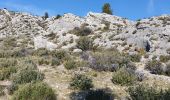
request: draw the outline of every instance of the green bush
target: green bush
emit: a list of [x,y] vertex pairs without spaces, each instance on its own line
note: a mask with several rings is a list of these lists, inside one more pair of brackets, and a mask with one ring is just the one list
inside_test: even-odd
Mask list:
[[13,82],[16,84],[20,84],[29,83],[33,81],[40,81],[44,79],[44,74],[41,73],[34,70],[21,70],[15,77],[14,75]]
[[20,60],[17,67],[19,70],[36,70],[37,69],[37,65],[30,59],[24,58],[26,59],[20,59]]
[[134,55],[130,55],[130,58],[132,62],[140,62],[141,56],[142,55],[136,54],[132,54]]
[[10,50],[0,50],[0,58],[5,58],[10,57],[11,52],[8,51]]
[[7,68],[0,68],[0,80],[5,80],[10,78],[11,74],[16,73],[17,69],[16,71],[16,67],[11,67]]
[[72,80],[70,84],[71,87],[75,89],[86,90],[87,90],[93,87],[92,81],[93,80],[84,75],[78,74],[79,75],[75,75]]
[[161,55],[159,59],[160,59],[161,62],[165,62],[164,63],[169,61],[170,60],[170,56],[165,56]]
[[0,58],[7,58],[16,57],[14,58],[19,57],[24,57],[29,54],[28,50],[26,49],[14,49],[12,50],[0,50]]
[[38,59],[38,64],[41,65],[49,65],[50,63],[50,61],[48,57],[42,57]]
[[29,83],[19,87],[20,88],[16,91],[14,93],[12,100],[56,100],[56,96],[53,90],[46,84],[41,82],[36,82],[38,83]]
[[93,49],[93,41],[89,38],[85,36],[80,37],[77,41],[77,43],[76,47],[84,51],[90,50]]
[[8,94],[11,95],[15,92],[14,91],[18,90],[18,85],[14,83],[10,84],[12,85],[7,86]]
[[142,85],[137,85],[139,86],[131,87],[128,89],[130,95],[132,99],[133,100],[169,100],[170,98],[170,89],[163,91],[162,89],[161,91],[156,89],[156,87],[150,87]]
[[51,61],[51,66],[56,66],[60,65],[60,60],[57,58],[52,58]]
[[2,86],[0,86],[0,96],[3,96],[4,94],[4,87]]
[[3,44],[4,46],[8,48],[16,47],[17,44],[16,39],[15,37],[6,37],[5,39],[4,37]]
[[91,29],[87,28],[86,25],[82,25],[79,29],[79,27],[75,27],[74,29],[69,32],[72,34],[74,34],[78,36],[86,36],[93,33]]
[[152,60],[152,61],[147,62],[145,66],[145,69],[149,70],[152,74],[160,74],[160,75],[164,74],[163,68],[162,67],[162,63],[156,60]]
[[4,59],[0,59],[0,80],[5,80],[10,78],[11,74],[16,73],[17,69],[16,67],[17,63],[17,60],[16,60],[12,58],[8,58],[10,59],[2,58]]
[[136,66],[133,66],[127,63],[131,62],[130,61],[128,57],[128,56],[120,54],[118,51],[106,51],[106,50],[103,52],[96,52],[91,54],[92,59],[89,60],[90,68],[91,68],[98,71],[115,71],[120,68],[122,67],[126,67],[131,68]]
[[67,60],[69,57],[68,53],[66,51],[62,50],[55,50],[57,51],[52,51],[51,54],[52,56],[60,60]]
[[133,72],[129,71],[126,69],[124,68],[119,69],[118,71],[114,72],[112,77],[112,81],[114,84],[127,85],[131,85],[137,81],[137,78]]
[[73,69],[77,67],[77,62],[73,60],[68,60],[70,61],[66,61],[64,64],[64,67],[69,70],[72,69]]
[[8,68],[6,67],[16,66],[17,64],[17,60],[12,58],[7,58],[9,59],[5,58],[1,58],[3,59],[0,59],[0,67],[3,68],[1,67],[5,67]]
[[49,55],[49,51],[45,48],[40,48],[34,51],[33,55],[42,57],[43,56],[48,56]]

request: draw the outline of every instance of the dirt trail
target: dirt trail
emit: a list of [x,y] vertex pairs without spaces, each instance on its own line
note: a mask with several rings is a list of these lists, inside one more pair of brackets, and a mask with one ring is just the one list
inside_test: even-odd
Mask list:
[[[75,90],[73,90],[69,88],[69,84],[71,79],[74,75],[76,73],[83,73],[92,78],[93,79],[93,83],[95,87],[95,88],[100,89],[105,88],[109,88],[115,91],[115,93],[118,93],[116,94],[121,96],[119,97],[123,97],[127,96],[126,91],[125,93],[124,87],[118,86],[119,85],[114,85],[111,80],[112,76],[112,72],[101,72],[85,71],[78,70],[70,71],[66,70],[63,65],[54,68],[47,66],[38,66],[38,69],[45,74],[45,78],[44,81],[49,85],[55,90],[56,90],[56,93],[59,100],[70,100],[69,97],[70,93],[71,93]],[[95,73],[98,75],[95,77],[91,74]]]

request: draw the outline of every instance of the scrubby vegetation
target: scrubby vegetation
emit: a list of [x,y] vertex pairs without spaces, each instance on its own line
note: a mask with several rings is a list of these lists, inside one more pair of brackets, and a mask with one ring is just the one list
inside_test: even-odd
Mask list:
[[78,48],[84,51],[90,50],[93,49],[93,43],[91,39],[85,36],[80,37],[77,41],[77,46],[76,44],[77,48]]
[[131,64],[133,63],[130,62],[130,58],[129,56],[125,54],[121,54],[116,50],[112,49],[114,50],[111,50],[103,52],[96,52],[91,54],[92,58],[92,60],[88,63],[90,64],[89,67],[98,71],[115,71],[120,68],[123,67],[124,67],[135,69],[135,66]]
[[134,55],[130,55],[130,58],[132,62],[140,62],[141,56],[142,55],[136,54],[132,54]]
[[76,61],[72,60],[68,60],[70,61],[66,61],[64,64],[64,67],[69,70],[72,69],[76,68],[78,66]]
[[139,86],[131,87],[128,89],[130,95],[132,99],[133,100],[169,100],[170,98],[170,89],[166,90],[157,90],[157,88],[155,87],[151,87],[144,85],[137,85]]
[[76,27],[72,30],[69,32],[72,34],[74,34],[78,36],[87,36],[91,34],[93,34],[93,32],[90,28],[86,27],[88,25],[84,24],[82,25],[80,26],[82,27]]
[[0,86],[0,96],[3,96],[4,94],[4,87],[2,86]]
[[20,86],[18,90],[14,92],[13,99],[14,100],[56,100],[56,97],[54,92],[48,85],[41,82],[36,82],[38,83],[30,83]]
[[37,71],[33,70],[22,70],[14,77],[13,81],[14,83],[19,84],[29,83],[35,81],[40,81],[44,79],[44,75],[41,73]]
[[93,87],[92,81],[93,80],[84,75],[78,74],[74,76],[70,84],[71,87],[75,89],[86,90],[87,90]]
[[[2,95],[6,96],[10,95],[12,100],[56,100],[58,94],[61,99],[65,98],[69,95],[71,100],[78,100],[71,96],[82,96],[83,99],[88,100],[112,100],[115,98],[122,99],[129,98],[133,100],[169,100],[169,96],[170,94],[169,89],[165,89],[157,88],[146,87],[142,85],[137,85],[147,82],[151,85],[156,84],[157,80],[162,84],[161,82],[167,79],[169,81],[167,76],[170,76],[170,64],[168,63],[170,59],[169,55],[151,55],[149,42],[147,42],[146,47],[142,49],[137,48],[133,48],[133,44],[128,44],[127,40],[123,37],[117,37],[116,34],[122,31],[121,29],[122,25],[118,25],[117,33],[115,33],[108,29],[117,26],[109,21],[102,20],[102,26],[98,28],[95,24],[91,26],[96,28],[99,32],[95,32],[88,24],[84,24],[79,27],[75,28],[67,33],[60,34],[64,37],[69,35],[67,34],[70,33],[71,40],[65,41],[61,43],[61,47],[64,43],[65,47],[62,49],[60,48],[60,43],[56,42],[57,48],[54,50],[44,48],[34,49],[34,42],[27,39],[21,41],[19,37],[9,37],[0,39],[0,100]],[[103,41],[107,45],[107,41],[104,41],[102,39],[109,37],[109,41],[113,41],[113,39],[118,38],[122,40],[122,43],[114,43],[117,44],[113,47],[105,48],[105,45],[96,44],[96,40]],[[57,41],[59,35],[53,32],[48,35],[45,35],[52,43],[54,39]],[[104,13],[112,14],[110,7],[107,3],[103,9]],[[100,32],[111,32],[105,37]],[[57,16],[55,20],[57,20],[61,16]],[[137,28],[141,22],[137,22]],[[168,84],[167,88],[169,83],[163,83],[163,86]],[[149,82],[156,79],[156,82]],[[123,23],[127,24],[125,20]],[[30,45],[29,42],[33,42]],[[127,34],[131,31],[126,32]],[[29,43],[30,47],[27,46]],[[167,49],[168,54],[169,49]]]
[[137,81],[137,78],[133,72],[128,70],[124,68],[122,68],[117,71],[113,73],[112,81],[114,84],[127,85],[131,85]]
[[154,61],[148,61],[150,62],[146,63],[145,68],[146,69],[150,71],[152,72],[150,73],[157,74],[164,74],[163,68],[162,67],[162,63],[156,60],[152,60]]
[[170,56],[166,55],[168,56],[161,55],[159,59],[160,59],[161,62],[165,62],[164,63],[169,61],[170,60]]
[[9,79],[11,75],[11,74],[16,73],[17,67],[16,69],[17,61],[17,60],[10,58],[12,59],[1,58],[0,61],[0,80],[2,80]]

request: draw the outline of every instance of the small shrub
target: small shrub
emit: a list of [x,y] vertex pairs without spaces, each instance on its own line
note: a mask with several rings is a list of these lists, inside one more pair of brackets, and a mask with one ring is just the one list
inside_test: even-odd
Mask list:
[[132,62],[140,62],[141,56],[142,55],[136,54],[132,54],[134,55],[130,55],[130,58]]
[[130,95],[132,99],[133,100],[169,100],[170,98],[170,89],[163,91],[162,89],[161,91],[156,89],[155,87],[150,87],[142,85],[137,85],[139,86],[131,87],[128,89]]
[[137,32],[137,30],[135,30],[131,33],[134,34],[138,33]]
[[76,68],[77,66],[77,65],[76,61],[72,60],[68,60],[70,61],[66,61],[64,64],[64,67],[69,70],[72,69]]
[[17,84],[29,83],[33,81],[40,81],[44,79],[44,74],[41,73],[34,70],[24,70],[20,71],[16,76],[14,76],[13,81],[16,85]]
[[40,82],[36,82],[38,83],[30,83],[20,86],[18,90],[14,92],[13,98],[11,99],[16,100],[56,100],[56,97],[54,92],[47,84]]
[[17,44],[16,39],[15,37],[6,37],[3,41],[3,45],[8,48],[15,47],[16,47]]
[[51,66],[56,66],[60,65],[60,60],[57,58],[52,58],[51,61]]
[[15,66],[17,65],[17,60],[12,58],[6,59],[5,57],[4,59],[0,59],[0,67],[2,68],[3,67],[7,67],[5,68]]
[[75,27],[74,29],[69,32],[72,34],[74,34],[78,36],[85,36],[89,35],[93,33],[91,29],[86,27],[86,25],[82,25],[79,29],[79,27]]
[[125,56],[120,54],[119,52],[115,51],[107,51],[103,52],[98,52],[92,53],[91,57],[93,58],[89,59],[89,63],[90,65],[89,67],[95,70],[100,71],[115,71],[121,67],[126,66],[127,66],[127,65],[129,61],[128,57]]
[[117,71],[113,73],[112,81],[114,84],[127,85],[132,85],[137,79],[137,78],[134,73],[133,73],[129,71],[124,68],[122,68]]
[[0,69],[0,80],[5,80],[10,78],[11,74],[16,73],[16,68],[14,67],[10,67],[8,68],[4,68]]
[[49,59],[44,57],[43,57],[39,59],[38,60],[38,64],[41,65],[49,65],[50,63]]
[[84,75],[78,74],[80,75],[75,75],[70,84],[70,86],[74,88],[74,89],[87,90],[93,87],[92,81],[93,80]]
[[170,60],[170,56],[165,56],[161,55],[159,59],[160,59],[161,62],[165,62],[164,63],[169,61]]
[[18,85],[13,83],[9,86],[7,86],[8,94],[11,95],[15,92],[14,91],[18,90]]
[[30,59],[26,59],[28,58],[24,59],[23,59],[18,62],[17,69],[22,70],[36,70],[37,69],[37,65]]
[[90,50],[93,49],[93,44],[92,40],[87,37],[81,37],[77,40],[77,44],[76,47],[84,51]]
[[157,56],[155,54],[152,58],[152,60],[156,60],[157,58]]
[[162,67],[162,63],[156,60],[151,60],[153,61],[148,61],[150,62],[146,63],[145,68],[146,69],[150,71],[151,71],[152,74],[164,74],[163,68]]
[[166,64],[166,71],[165,72],[167,76],[170,76],[170,63],[168,64]]
[[[110,24],[112,23],[105,21],[102,22],[105,26],[102,31],[104,31],[102,32],[106,31],[110,29]],[[109,38],[113,37],[115,36],[112,36]]]
[[0,50],[0,58],[7,58],[16,57],[14,58],[19,57],[25,57],[26,55],[27,50],[23,49],[15,49],[13,50]]
[[63,50],[55,50],[57,51],[52,51],[51,53],[52,57],[54,57],[60,60],[65,60],[69,58],[69,56],[67,52]]
[[12,51],[10,56],[13,57],[24,57],[28,54],[29,54],[28,50],[24,49],[16,49],[12,50]]
[[137,27],[142,23],[139,21],[137,21],[136,26]]
[[34,51],[33,55],[42,57],[43,56],[48,56],[49,55],[49,51],[45,48],[40,48]]
[[0,86],[0,96],[3,96],[5,94],[4,91],[4,87],[2,86]]
[[11,74],[16,73],[17,69],[16,67],[17,63],[17,60],[16,60],[12,58],[10,59],[11,58],[7,59],[6,58],[4,59],[0,59],[0,80],[5,80],[10,78]]

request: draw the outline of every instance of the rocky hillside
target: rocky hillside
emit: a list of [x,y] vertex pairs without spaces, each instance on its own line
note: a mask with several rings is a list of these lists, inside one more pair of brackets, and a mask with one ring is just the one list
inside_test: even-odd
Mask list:
[[[20,96],[27,100],[31,99],[26,95],[36,96],[31,100],[44,100],[44,98],[49,98],[49,100],[69,100],[95,100],[91,98],[101,96],[100,92],[105,96],[111,98],[106,100],[131,100],[145,100],[146,98],[156,100],[160,100],[160,98],[164,100],[170,100],[170,87],[170,41],[170,15],[165,15],[143,19],[137,21],[133,21],[113,15],[110,15],[102,13],[95,13],[89,12],[86,17],[81,17],[68,13],[59,18],[53,17],[45,19],[44,17],[36,16],[26,13],[15,12],[2,9],[0,11],[0,88],[0,100],[19,100]],[[41,90],[37,90],[41,87],[50,91]],[[35,92],[38,94],[30,94]],[[50,95],[42,95],[44,93]],[[46,91],[41,94],[42,91]]]
[[[88,37],[93,39],[93,43],[98,47],[111,48],[116,48],[120,51],[129,52],[133,52],[137,51],[142,48],[146,50],[147,45],[148,47],[148,51],[153,54],[158,55],[164,55],[169,53],[170,43],[170,16],[166,15],[144,19],[137,21],[131,21],[127,19],[116,16],[108,15],[107,14],[93,13],[92,12],[88,13],[86,17],[82,18],[78,16],[71,14],[66,14],[57,20],[55,17],[44,20],[42,17],[29,15],[31,14],[24,13],[12,12],[4,9],[0,11],[0,37],[18,36],[25,35],[30,38],[34,43],[33,47],[37,49],[43,47],[49,49],[54,49],[61,48],[65,49],[74,48],[76,44],[75,42],[80,36],[75,34],[77,29],[81,29],[78,31],[87,31]],[[88,34],[88,29],[92,33]]]

